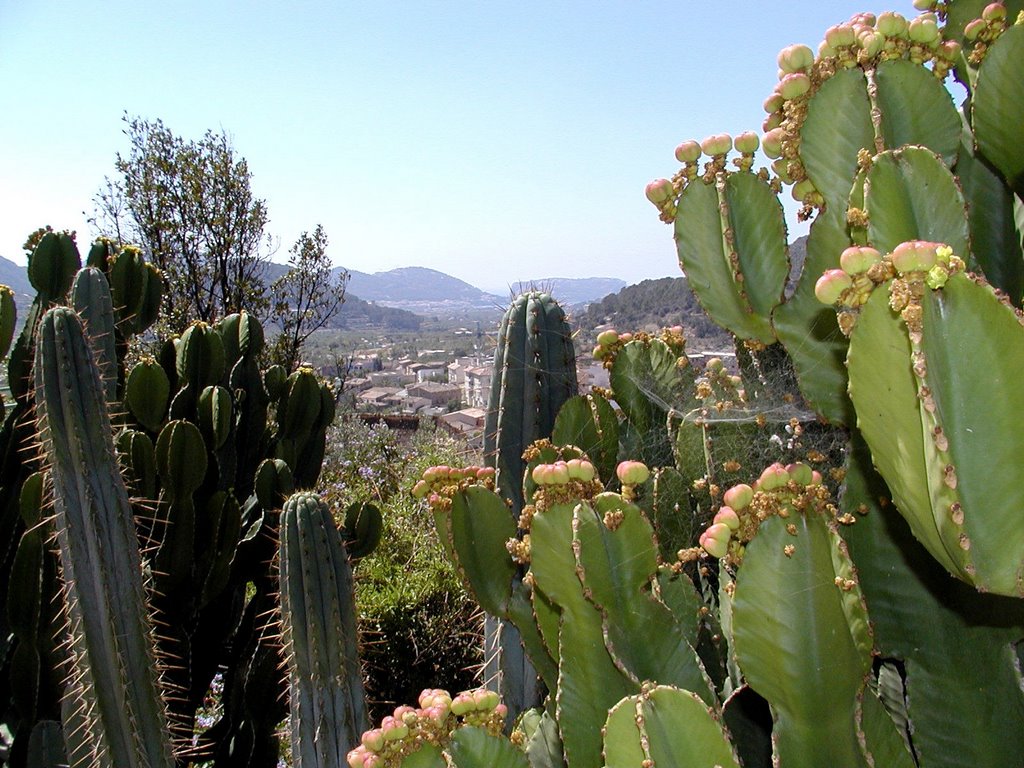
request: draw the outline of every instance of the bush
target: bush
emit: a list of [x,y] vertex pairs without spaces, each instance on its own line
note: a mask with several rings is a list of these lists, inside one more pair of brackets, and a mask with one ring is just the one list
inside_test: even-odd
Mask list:
[[379,547],[355,566],[356,597],[359,608],[363,659],[372,718],[379,719],[397,704],[416,699],[420,691],[442,678],[456,688],[471,688],[482,659],[481,612],[441,549],[429,508],[400,489],[408,489],[429,465],[479,462],[479,457],[467,456],[466,445],[426,424],[408,437],[382,423],[370,426],[353,416],[342,417],[328,435],[328,452],[322,476],[324,494],[337,510],[355,501],[370,501],[380,506],[385,524]]

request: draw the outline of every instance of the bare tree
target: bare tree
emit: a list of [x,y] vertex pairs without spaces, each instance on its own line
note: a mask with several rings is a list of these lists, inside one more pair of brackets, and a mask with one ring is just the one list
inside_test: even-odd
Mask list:
[[273,360],[291,371],[299,364],[302,345],[313,333],[326,326],[340,310],[344,301],[348,273],[342,269],[332,279],[332,266],[327,254],[328,239],[321,224],[312,233],[303,232],[290,250],[289,270],[274,282],[271,291],[274,297],[273,314],[281,329],[271,353]]

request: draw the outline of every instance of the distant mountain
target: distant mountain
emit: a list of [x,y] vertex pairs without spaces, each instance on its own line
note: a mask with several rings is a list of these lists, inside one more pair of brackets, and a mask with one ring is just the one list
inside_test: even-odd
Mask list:
[[29,304],[36,293],[32,287],[27,277],[26,268],[10,260],[0,256],[0,284],[10,286],[16,295],[16,303],[19,307],[24,307],[26,311]]
[[526,291],[536,289],[547,291],[561,304],[568,306],[586,305],[607,295],[617,292],[627,285],[626,281],[615,278],[592,277],[588,278],[546,278],[535,280],[517,282],[506,289],[503,295],[517,294]]
[[498,296],[489,294],[461,280],[436,270],[420,267],[406,267],[370,274],[349,269],[348,290],[366,300],[392,306],[404,306],[411,303],[443,303],[447,302],[482,307],[489,307],[503,300]]

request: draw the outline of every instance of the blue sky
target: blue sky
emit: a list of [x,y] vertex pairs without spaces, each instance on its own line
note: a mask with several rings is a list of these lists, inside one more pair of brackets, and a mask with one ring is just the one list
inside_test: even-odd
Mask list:
[[[630,282],[679,274],[670,233],[642,194],[648,180],[674,172],[673,148],[683,139],[760,128],[763,101],[776,82],[775,54],[791,42],[816,46],[826,28],[859,11],[882,11],[847,0],[780,3],[728,2],[569,2],[432,0],[380,2],[235,2],[183,0],[175,3],[0,0],[0,255],[23,263],[21,242],[37,226],[78,229],[80,244],[92,235],[84,217],[117,152],[128,150],[120,119],[124,113],[162,121],[177,134],[196,139],[208,128],[226,130],[254,173],[253,190],[268,202],[271,234],[280,241],[279,261],[301,232],[324,224],[334,263],[369,273],[409,265],[439,269],[487,290],[524,278],[617,276]],[[892,8],[913,15],[908,1]]]

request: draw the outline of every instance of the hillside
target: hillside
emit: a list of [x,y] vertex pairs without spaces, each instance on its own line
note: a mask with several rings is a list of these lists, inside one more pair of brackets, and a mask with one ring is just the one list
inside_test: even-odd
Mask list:
[[576,317],[576,326],[586,332],[605,324],[621,331],[654,330],[675,325],[683,326],[690,350],[696,352],[708,349],[732,349],[732,337],[716,325],[707,317],[690,288],[685,277],[647,280],[628,286],[589,305],[586,310]]

